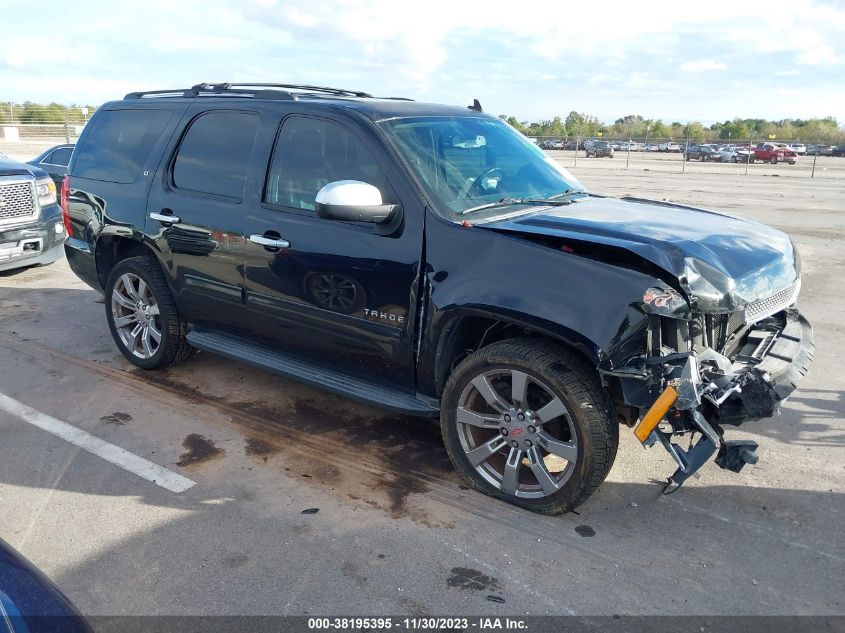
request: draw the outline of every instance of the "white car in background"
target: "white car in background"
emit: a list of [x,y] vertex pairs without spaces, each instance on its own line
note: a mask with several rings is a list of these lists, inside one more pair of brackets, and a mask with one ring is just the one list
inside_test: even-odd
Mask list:
[[793,143],[789,145],[793,151],[798,155],[806,155],[807,149],[805,145],[801,143]]
[[728,146],[723,148],[719,151],[719,155],[721,162],[742,163],[747,162],[749,158],[753,153],[749,148],[738,146]]

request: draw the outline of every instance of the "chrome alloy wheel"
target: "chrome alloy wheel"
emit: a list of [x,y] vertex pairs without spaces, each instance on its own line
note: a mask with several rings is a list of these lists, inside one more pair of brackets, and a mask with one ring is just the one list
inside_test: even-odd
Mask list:
[[154,294],[145,281],[133,273],[125,273],[118,280],[114,287],[111,297],[111,313],[115,328],[122,343],[133,355],[143,359],[148,359],[154,356],[161,344],[161,320],[159,307]]
[[557,492],[572,476],[579,452],[577,437],[571,414],[565,403],[537,378],[516,369],[493,369],[477,376],[462,390],[456,414],[459,440],[469,462],[488,483],[506,493],[525,499],[545,498]]

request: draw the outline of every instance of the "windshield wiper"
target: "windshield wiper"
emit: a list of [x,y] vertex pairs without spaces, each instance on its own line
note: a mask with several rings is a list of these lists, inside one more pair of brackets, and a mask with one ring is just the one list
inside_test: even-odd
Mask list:
[[575,190],[568,190],[564,192],[548,198],[522,198],[506,197],[497,201],[469,208],[461,212],[460,215],[464,215],[481,210],[503,206],[520,205],[553,206],[565,206],[573,203],[573,199],[559,199],[563,196],[574,193],[580,193]]

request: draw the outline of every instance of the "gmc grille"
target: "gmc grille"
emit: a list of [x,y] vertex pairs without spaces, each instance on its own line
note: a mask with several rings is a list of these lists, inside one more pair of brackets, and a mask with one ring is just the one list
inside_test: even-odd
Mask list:
[[19,178],[7,180],[0,178],[0,224],[6,224],[35,217],[37,210],[34,191],[34,181],[30,179],[23,180]]

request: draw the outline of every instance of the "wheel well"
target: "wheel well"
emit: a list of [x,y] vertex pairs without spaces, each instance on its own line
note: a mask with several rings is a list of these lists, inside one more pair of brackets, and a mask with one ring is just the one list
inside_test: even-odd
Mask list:
[[455,367],[468,355],[485,346],[503,339],[525,337],[548,340],[567,347],[582,356],[591,366],[595,365],[594,359],[590,358],[583,350],[562,339],[520,324],[494,318],[475,316],[464,316],[458,318],[446,327],[438,346],[435,362],[435,377],[438,394],[442,393],[449,376]]
[[[449,376],[457,365],[470,354],[483,347],[495,342],[509,338],[526,337],[551,341],[576,353],[591,367],[595,367],[595,360],[581,347],[563,339],[519,324],[492,318],[473,316],[463,316],[447,326],[438,348],[435,362],[436,384],[438,395],[442,393]],[[621,388],[616,378],[605,376],[600,378],[597,370],[596,374],[604,388],[612,407],[614,419],[621,424],[632,427],[639,415],[636,410],[625,404]]]
[[152,254],[151,250],[141,242],[133,238],[113,236],[101,236],[97,241],[95,255],[97,271],[102,287],[105,287],[106,281],[113,267],[119,262],[130,257]]

